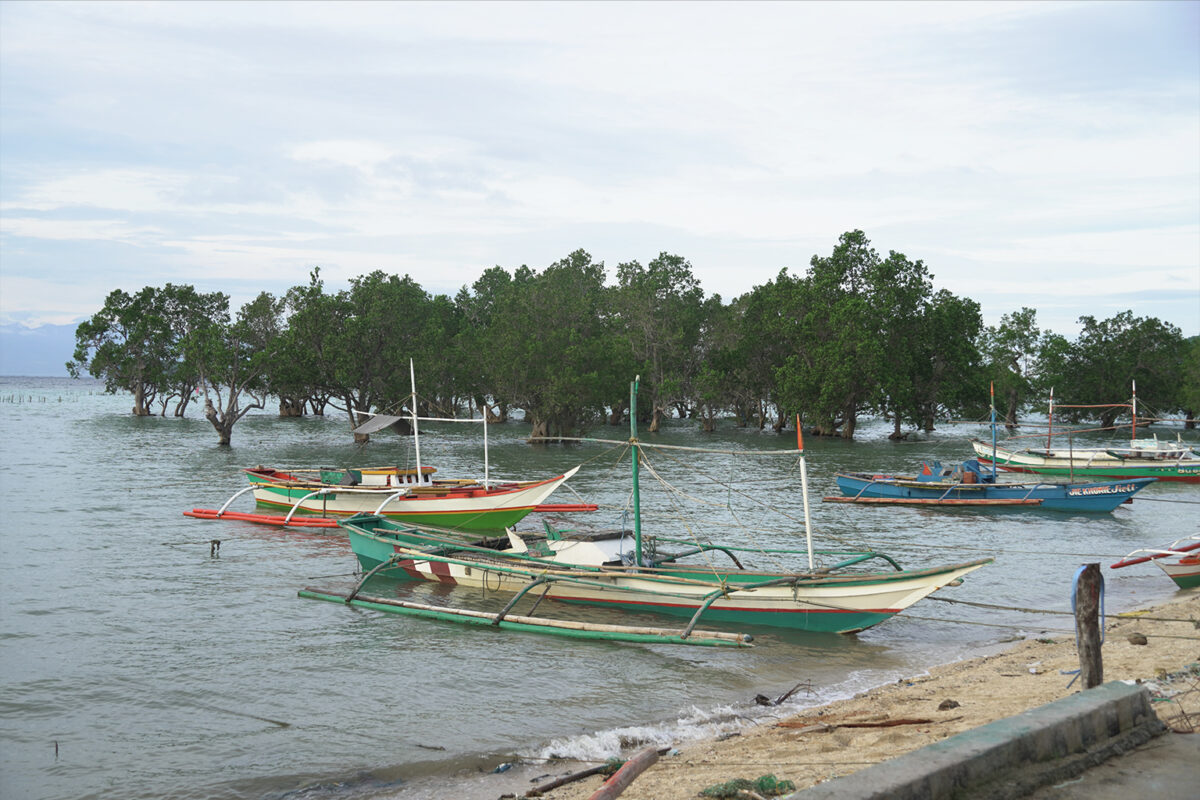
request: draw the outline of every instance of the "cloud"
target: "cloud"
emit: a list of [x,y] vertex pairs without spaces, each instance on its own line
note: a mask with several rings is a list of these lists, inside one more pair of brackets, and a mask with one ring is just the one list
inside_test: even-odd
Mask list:
[[428,288],[451,292],[494,264],[543,267],[581,246],[611,265],[672,250],[689,259],[707,290],[730,298],[831,250],[841,232],[861,227],[881,251],[895,249],[928,262],[940,285],[980,300],[993,318],[1019,304],[1080,309],[1080,296],[1119,291],[1136,271],[1144,288],[1183,287],[1177,325],[1200,332],[1193,273],[1200,274],[1200,47],[1194,38],[1197,4],[916,3],[432,4],[91,4],[8,4],[0,44],[0,312],[25,318],[61,316],[55,284],[90,293],[93,312],[114,283],[192,282],[239,296],[301,284],[316,263],[332,282],[374,269],[407,272]]

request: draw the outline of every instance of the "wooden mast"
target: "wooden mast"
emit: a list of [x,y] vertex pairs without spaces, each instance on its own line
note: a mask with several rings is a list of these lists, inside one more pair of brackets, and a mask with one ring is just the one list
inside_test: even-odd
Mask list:
[[1137,406],[1136,381],[1132,380],[1132,417],[1131,442],[1136,439],[1137,417]]
[[415,370],[413,361],[410,357],[411,416],[412,420],[413,432],[417,477],[417,485],[420,485],[422,477],[419,442],[417,407],[417,396],[415,388]]
[[642,538],[640,512],[639,473],[639,466],[640,450],[638,444],[637,424],[636,420],[637,410],[637,398],[640,375],[637,375],[631,384],[630,407],[630,444],[632,452],[632,477],[633,489],[632,500],[634,512],[635,558],[636,566],[643,566]]
[[1048,424],[1047,443],[1046,447],[1048,451],[1051,449],[1051,439],[1052,433],[1054,400],[1053,387],[1051,387],[1050,394],[1048,417]]
[[797,429],[797,441],[800,458],[801,481],[808,560],[810,573],[815,569],[812,542],[808,495],[807,476],[800,417],[797,413],[796,419]]
[[997,476],[997,468],[996,464],[997,452],[996,413],[994,401],[994,381],[990,383],[990,410],[992,443],[992,478],[994,483]]

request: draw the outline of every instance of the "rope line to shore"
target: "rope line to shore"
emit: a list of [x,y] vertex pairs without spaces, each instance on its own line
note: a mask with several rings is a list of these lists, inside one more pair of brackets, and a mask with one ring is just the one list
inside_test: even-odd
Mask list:
[[[1021,630],[1027,626],[1013,624],[991,623],[948,618],[927,617],[915,615],[906,612],[902,615],[904,619],[939,622],[997,628],[1012,630]],[[1200,635],[1194,636],[1171,634],[1143,633],[1148,640],[1154,638],[1161,639],[1167,638],[1200,641]],[[1036,626],[1038,631],[1073,636],[1076,631],[1066,629]],[[1043,612],[1047,613],[1071,613],[1069,612]],[[1192,622],[1192,620],[1180,620],[1184,622]]]
[[[1051,614],[1073,616],[1075,612],[1045,609],[1038,609],[982,603],[978,602],[936,597],[929,597],[925,599],[954,604],[982,608],[1040,614]],[[1146,616],[1136,612],[1124,612],[1108,616],[1120,619],[1131,619],[1166,622],[1189,623],[1200,625],[1200,620],[1194,619],[1168,618]]]
[[[992,623],[949,618],[926,617],[912,614],[906,612],[902,614],[902,619],[940,622],[954,624],[960,624],[1014,630],[1020,630],[1028,626],[1010,623]],[[1057,633],[1069,635],[1074,635],[1074,630],[1036,626],[1038,630],[1044,632]]]
[[1137,502],[1158,502],[1169,503],[1192,504],[1200,505],[1200,501],[1190,500],[1178,500],[1163,498],[1154,498],[1138,496],[1137,498]]

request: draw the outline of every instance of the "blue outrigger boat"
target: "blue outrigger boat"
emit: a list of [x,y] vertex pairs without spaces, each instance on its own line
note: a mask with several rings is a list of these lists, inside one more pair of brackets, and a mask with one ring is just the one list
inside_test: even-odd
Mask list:
[[869,504],[941,506],[1016,506],[1070,511],[1111,512],[1147,485],[1154,482],[1154,478],[1139,478],[1116,481],[1062,483],[1034,482],[1009,483],[997,481],[994,473],[982,467],[978,460],[971,459],[954,468],[943,467],[939,462],[923,463],[919,473],[911,476],[858,473],[841,473],[836,475],[837,485],[843,496],[825,497],[824,501]]
[[[945,468],[939,462],[923,463],[918,474],[911,476],[859,473],[838,473],[836,479],[842,497],[825,497],[823,501],[869,504],[940,506],[1003,506],[1032,507],[1068,511],[1111,512],[1156,479],[1148,477],[1088,482],[1053,483],[1047,482],[998,482],[994,455],[990,462],[990,470],[983,467],[978,459],[967,460],[957,467]],[[996,436],[996,417],[993,386],[991,393],[991,426],[994,451]]]

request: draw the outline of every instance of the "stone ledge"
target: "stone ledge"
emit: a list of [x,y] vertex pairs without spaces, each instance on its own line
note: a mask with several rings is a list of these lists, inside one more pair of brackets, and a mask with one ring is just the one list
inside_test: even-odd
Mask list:
[[1046,784],[1073,778],[1104,760],[1137,747],[1167,730],[1151,708],[1149,692],[1144,686],[1115,681],[960,734],[899,757],[790,795],[786,800],[857,800],[1012,800]]

